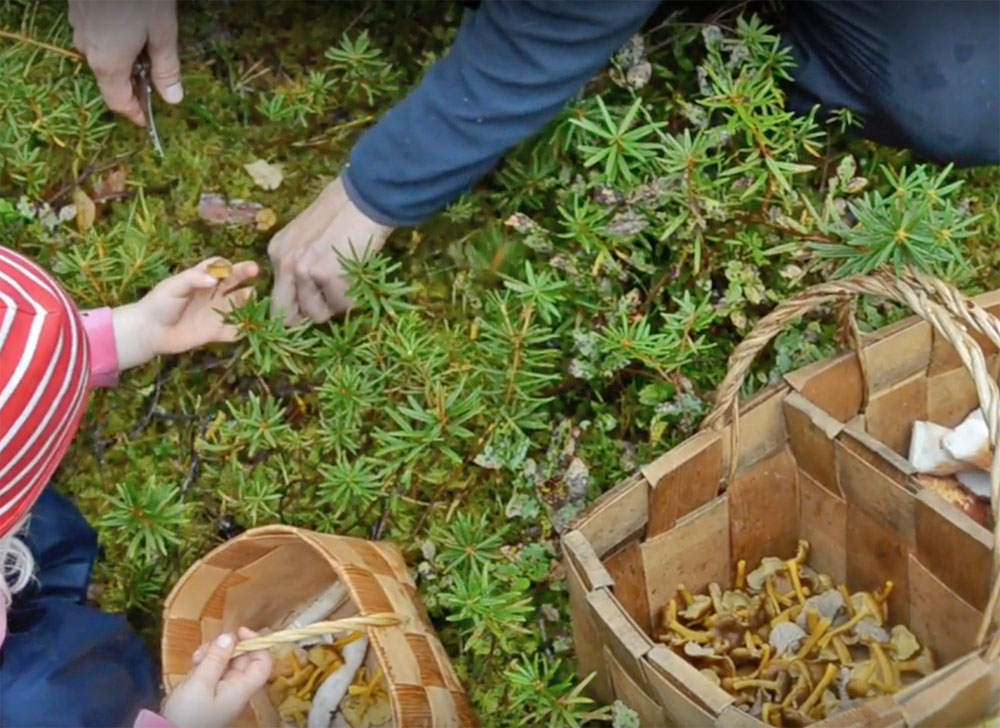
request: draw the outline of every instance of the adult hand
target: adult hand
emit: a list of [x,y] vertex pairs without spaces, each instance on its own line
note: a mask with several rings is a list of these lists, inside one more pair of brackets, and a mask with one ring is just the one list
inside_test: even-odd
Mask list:
[[354,304],[347,293],[348,285],[338,253],[347,258],[361,259],[368,253],[380,250],[393,228],[372,221],[351,202],[339,177],[324,189],[314,202],[272,238],[268,251],[274,270],[275,282],[272,298],[272,315],[283,314],[287,323],[294,324],[306,317],[320,324]]
[[[209,645],[202,645],[191,658],[195,666],[183,682],[175,688],[163,705],[162,716],[180,728],[224,728],[237,719],[255,692],[265,685],[270,676],[272,666],[270,653],[266,650],[249,653],[232,659],[235,643],[232,634],[223,634]],[[256,633],[241,627],[237,636],[242,640],[257,637]]]
[[225,323],[224,314],[246,303],[254,291],[248,287],[233,290],[259,273],[256,262],[246,261],[233,265],[229,277],[220,282],[208,272],[210,265],[222,259],[210,258],[195,266],[162,281],[139,301],[115,308],[112,313],[120,370],[140,365],[157,355],[181,353],[209,343],[235,341],[240,333],[237,327]]
[[140,126],[145,126],[145,119],[131,82],[133,64],[144,47],[148,46],[151,81],[164,101],[171,104],[179,103],[183,97],[177,46],[176,0],[69,0],[69,21],[74,31],[73,43],[84,56],[94,73],[104,99],[110,109],[125,116]]

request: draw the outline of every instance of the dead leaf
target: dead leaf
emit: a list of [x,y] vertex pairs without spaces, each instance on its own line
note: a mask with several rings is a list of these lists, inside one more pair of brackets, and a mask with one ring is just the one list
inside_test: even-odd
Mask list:
[[615,215],[607,227],[608,233],[615,236],[628,237],[636,235],[644,230],[649,224],[648,220],[642,215],[633,210],[629,209]]
[[123,166],[119,166],[109,171],[96,181],[93,188],[95,199],[101,200],[115,197],[125,191],[127,179],[127,169]]
[[72,196],[73,203],[76,209],[76,222],[79,232],[85,232],[92,229],[95,221],[96,213],[96,207],[93,201],[82,188],[78,187],[74,189]]
[[258,224],[257,217],[259,212],[265,209],[262,204],[236,199],[227,202],[223,196],[217,193],[203,193],[200,198],[199,205],[199,218],[211,224]]
[[276,164],[272,164],[264,160],[258,160],[243,165],[244,168],[254,181],[255,185],[265,190],[273,190],[278,188],[283,180],[283,174],[282,165]]

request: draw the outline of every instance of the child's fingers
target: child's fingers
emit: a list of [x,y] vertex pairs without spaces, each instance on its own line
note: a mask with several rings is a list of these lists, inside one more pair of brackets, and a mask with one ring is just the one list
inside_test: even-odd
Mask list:
[[213,686],[217,684],[225,673],[228,667],[235,645],[232,634],[224,633],[208,646],[203,657],[192,672],[192,678],[196,679]]
[[198,290],[209,289],[217,285],[218,281],[205,270],[202,264],[181,272],[164,280],[160,285],[163,291],[173,297],[180,298],[185,298],[189,297]]
[[272,670],[272,661],[270,653],[267,651],[250,652],[248,665],[242,670],[246,676],[249,683],[254,686],[255,690],[264,685],[270,677]]
[[200,645],[195,651],[192,656],[192,662],[194,665],[198,665],[204,657],[206,650],[206,645]]
[[[258,275],[260,271],[258,264],[254,261],[241,261],[233,266],[233,270],[231,275],[226,281],[227,284],[236,284],[237,285]],[[226,286],[231,289],[232,285]]]

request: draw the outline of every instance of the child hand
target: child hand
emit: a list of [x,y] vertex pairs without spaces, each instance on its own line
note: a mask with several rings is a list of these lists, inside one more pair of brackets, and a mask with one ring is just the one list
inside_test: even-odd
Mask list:
[[[245,654],[231,660],[235,645],[232,634],[223,634],[210,644],[202,645],[193,655],[195,666],[184,681],[167,698],[162,709],[162,716],[179,728],[225,728],[238,718],[255,692],[264,686],[270,677],[272,666],[270,653],[266,650]],[[240,640],[255,638],[257,633],[241,627],[237,634]]]
[[248,261],[235,264],[229,277],[221,282],[208,273],[208,266],[220,258],[210,258],[191,268],[164,280],[139,301],[114,309],[112,314],[120,370],[140,365],[161,354],[181,353],[209,343],[235,341],[239,335],[237,327],[224,324],[223,314],[246,303],[252,294],[252,289],[231,290],[259,274],[256,262]]

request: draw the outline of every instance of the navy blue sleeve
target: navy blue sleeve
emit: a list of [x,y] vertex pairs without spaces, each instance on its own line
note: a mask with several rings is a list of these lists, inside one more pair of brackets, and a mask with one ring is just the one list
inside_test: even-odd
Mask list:
[[539,131],[634,32],[638,31],[660,0],[486,0],[461,26],[451,50],[431,67],[420,84],[361,137],[354,148],[343,178],[350,198],[367,216],[383,224],[394,226],[417,224],[434,215],[488,173],[508,149]]

